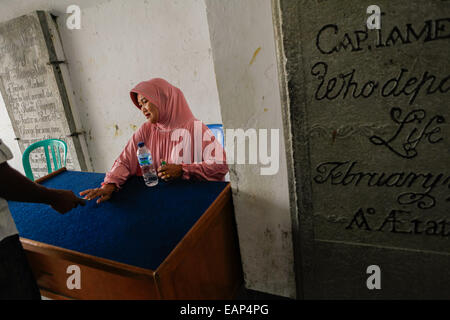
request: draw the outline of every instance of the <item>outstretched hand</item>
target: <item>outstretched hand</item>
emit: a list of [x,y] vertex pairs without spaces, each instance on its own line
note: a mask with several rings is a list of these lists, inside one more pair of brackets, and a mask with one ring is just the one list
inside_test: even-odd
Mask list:
[[77,197],[72,191],[66,190],[61,190],[53,189],[51,199],[48,204],[55,210],[62,214],[63,214],[80,205],[85,205],[85,200]]
[[109,200],[116,189],[116,186],[113,184],[107,184],[100,187],[102,188],[88,189],[81,192],[80,191],[80,196],[84,196],[84,199],[88,200],[92,200],[96,198],[100,198],[95,202],[98,204],[105,201]]

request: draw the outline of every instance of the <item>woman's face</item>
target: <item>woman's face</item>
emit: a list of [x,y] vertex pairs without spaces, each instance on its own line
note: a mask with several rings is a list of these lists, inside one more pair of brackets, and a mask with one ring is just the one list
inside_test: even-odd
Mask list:
[[143,96],[139,94],[137,96],[137,100],[142,112],[146,118],[146,119],[152,123],[157,123],[159,119],[159,112],[156,106],[150,102]]

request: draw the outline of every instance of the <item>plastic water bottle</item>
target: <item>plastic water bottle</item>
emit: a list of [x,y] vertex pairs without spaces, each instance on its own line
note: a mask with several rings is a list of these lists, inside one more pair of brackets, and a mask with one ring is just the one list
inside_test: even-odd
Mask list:
[[137,157],[140,165],[145,183],[148,187],[154,186],[158,184],[158,177],[155,170],[150,152],[145,146],[144,142],[139,142],[138,145]]

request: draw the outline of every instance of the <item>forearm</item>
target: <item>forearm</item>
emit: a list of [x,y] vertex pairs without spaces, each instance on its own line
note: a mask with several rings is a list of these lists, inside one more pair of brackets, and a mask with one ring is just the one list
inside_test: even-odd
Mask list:
[[110,171],[106,173],[104,181],[101,185],[109,184],[113,184],[119,189],[131,175],[135,175],[138,170],[138,162],[136,154],[136,144],[133,139],[131,139],[119,157],[115,161]]
[[116,162],[116,163],[111,170],[105,176],[104,183],[103,181],[102,186],[104,185],[111,184],[115,185],[116,189],[119,189],[121,185],[123,185],[127,179],[128,179],[131,174],[129,169],[127,167]]
[[185,179],[208,180],[209,181],[223,181],[225,176],[228,172],[228,165],[224,163],[225,164],[208,164],[205,162],[194,164],[182,164],[183,173],[182,178]]
[[0,197],[1,197],[7,200],[25,202],[29,202],[50,204],[55,195],[53,190],[40,185],[33,182],[11,167],[5,162],[0,165],[0,177],[2,181],[0,184]]

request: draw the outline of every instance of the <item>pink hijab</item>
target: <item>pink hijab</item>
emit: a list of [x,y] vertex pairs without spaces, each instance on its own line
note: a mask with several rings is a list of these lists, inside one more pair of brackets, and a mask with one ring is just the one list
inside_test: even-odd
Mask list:
[[[193,115],[181,90],[175,87],[163,79],[155,78],[138,84],[130,92],[131,101],[140,109],[137,99],[137,94],[141,94],[157,107],[159,112],[159,119],[157,123],[153,124],[147,121],[137,130],[129,141],[109,172],[107,173],[103,184],[108,183],[113,183],[120,187],[130,175],[142,175],[136,155],[138,142],[144,142],[151,153],[156,170],[164,159],[167,163],[177,163],[182,165],[183,173],[182,178],[187,179],[223,181],[228,169],[225,152],[220,144],[206,125],[197,120]],[[195,142],[195,134],[200,135],[201,147],[194,150]],[[212,158],[204,159],[204,152],[207,146],[209,151],[213,149]],[[177,141],[172,141],[172,134],[174,132],[182,132]],[[180,141],[187,147],[179,152]],[[219,151],[221,162],[216,159],[217,151]],[[180,162],[180,155],[184,156]],[[205,142],[202,137],[206,137]],[[178,131],[175,129],[183,129]]]
[[137,94],[140,94],[145,97],[157,107],[159,111],[159,119],[156,125],[161,129],[169,129],[169,130],[183,127],[188,123],[196,120],[192,113],[184,96],[180,89],[173,86],[165,80],[160,78],[155,78],[148,81],[141,82],[131,90],[130,95],[133,102],[139,109],[141,109],[137,100]]

